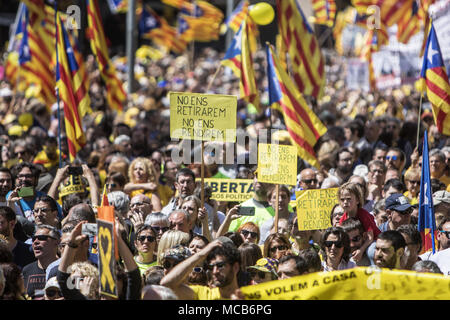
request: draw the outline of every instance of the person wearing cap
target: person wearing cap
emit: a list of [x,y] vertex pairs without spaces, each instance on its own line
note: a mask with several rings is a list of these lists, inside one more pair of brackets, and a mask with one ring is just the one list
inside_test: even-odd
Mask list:
[[[161,285],[171,288],[179,298],[181,300],[215,300],[230,299],[235,295],[238,288],[237,274],[240,269],[240,255],[238,250],[234,244],[223,241],[219,238],[211,242],[204,248],[198,252],[175,266],[161,281]],[[184,284],[184,280],[193,269],[193,268],[204,262],[210,276],[210,286],[193,285],[189,286]]]
[[51,277],[46,283],[44,290],[44,300],[64,300],[64,298],[62,294],[57,280],[56,277]]
[[402,225],[409,224],[411,219],[412,207],[407,197],[400,193],[394,193],[387,198],[385,204],[386,212],[388,215],[388,221],[380,225],[380,231],[395,230]]
[[440,191],[436,191],[433,195],[433,204],[436,223],[436,225],[438,225],[446,218],[450,218],[450,191],[441,190]]
[[277,271],[278,265],[278,260],[266,257],[261,259],[257,260],[255,265],[247,267],[248,272],[251,278],[251,285],[254,285],[278,279]]

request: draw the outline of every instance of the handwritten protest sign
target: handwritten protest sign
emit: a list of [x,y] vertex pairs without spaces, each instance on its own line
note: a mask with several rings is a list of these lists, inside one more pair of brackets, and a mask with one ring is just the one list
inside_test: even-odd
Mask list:
[[289,145],[267,144],[260,143],[258,146],[258,170],[257,174],[259,183],[260,182],[277,184],[296,185],[297,179],[297,151],[296,147]]
[[177,92],[169,92],[170,104],[170,138],[209,141],[236,142],[236,127],[237,97],[229,95],[220,95]]
[[[212,190],[212,195],[211,199],[219,201],[223,201],[242,202],[252,198],[253,186],[253,180],[249,179],[220,179],[208,178],[204,180],[205,184],[210,186]],[[196,179],[196,181],[200,181],[200,179]]]
[[304,190],[296,192],[297,206],[298,226],[299,230],[313,230],[324,229],[331,227],[330,216],[333,206],[338,203],[338,195],[337,197],[338,188],[332,188],[328,189],[324,189]]
[[283,280],[271,281],[256,285],[241,287],[241,291],[247,300],[450,300],[450,294],[450,278],[441,274],[419,273],[407,270],[395,270],[361,267],[338,271],[312,273]]

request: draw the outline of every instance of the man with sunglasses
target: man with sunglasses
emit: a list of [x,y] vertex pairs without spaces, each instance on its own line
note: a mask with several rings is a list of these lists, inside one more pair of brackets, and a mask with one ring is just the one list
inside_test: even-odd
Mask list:
[[388,221],[380,225],[379,229],[383,232],[389,230],[395,230],[402,225],[410,224],[411,220],[411,214],[413,209],[408,199],[403,194],[399,193],[394,193],[387,198],[385,204],[386,212],[388,215]]
[[405,166],[405,154],[401,149],[393,147],[392,147],[388,149],[385,160],[385,164],[388,170],[389,169],[395,169],[402,173]]
[[359,220],[351,217],[343,222],[341,226],[348,236],[350,240],[350,247],[351,261],[355,262],[357,266],[370,266],[371,263],[366,250],[373,241],[373,236],[372,239],[366,231],[365,233],[363,226]]
[[446,217],[439,223],[436,237],[437,241],[438,251],[434,254],[432,254],[432,251],[424,253],[419,257],[423,260],[430,260],[436,263],[445,275],[450,275],[450,217]]
[[317,172],[316,171],[310,168],[306,168],[308,169],[305,169],[300,172],[299,186],[301,189],[299,190],[303,190],[318,189],[319,187],[318,183]]
[[[161,285],[171,288],[176,294],[180,300],[207,300],[230,299],[236,292],[238,288],[237,275],[240,268],[240,254],[234,244],[227,242],[222,242],[218,239],[211,242],[203,249],[175,266],[161,281]],[[193,285],[189,286],[183,283],[184,280],[195,267],[202,263],[204,261],[210,280],[210,286]]]
[[24,267],[22,271],[24,278],[24,285],[29,296],[33,299],[42,299],[44,295],[44,290],[46,282],[46,269],[52,262],[58,259],[57,254],[58,246],[60,239],[60,234],[54,227],[47,225],[41,225],[36,226],[36,232],[32,239],[33,243],[32,244],[33,251],[37,261],[31,263]]

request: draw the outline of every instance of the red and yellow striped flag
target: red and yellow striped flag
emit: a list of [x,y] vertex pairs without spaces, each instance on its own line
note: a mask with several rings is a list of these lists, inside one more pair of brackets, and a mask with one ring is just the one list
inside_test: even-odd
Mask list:
[[330,27],[333,26],[336,14],[336,5],[335,0],[312,0],[312,4],[314,12],[314,23],[317,24],[321,24],[326,25]]
[[88,22],[88,33],[89,35],[91,48],[97,61],[101,75],[106,85],[107,95],[107,100],[109,107],[119,112],[122,112],[124,103],[127,97],[123,85],[122,81],[118,78],[116,70],[110,60],[101,18],[97,0],[86,0],[87,4]]
[[56,26],[57,48],[57,62],[56,75],[57,87],[59,90],[60,99],[63,105],[65,121],[65,127],[67,138],[70,160],[74,160],[78,151],[85,145],[86,141],[82,126],[82,120],[85,114],[91,112],[89,95],[85,88],[83,81],[84,77],[75,57],[74,50],[69,40],[69,36],[57,13]]
[[249,2],[246,0],[242,0],[231,14],[227,19],[226,23],[229,28],[236,32],[238,31],[243,21],[248,17],[249,13]]
[[285,43],[292,63],[292,72],[294,80],[302,93],[306,95],[310,95],[318,98],[322,95],[323,87],[325,83],[325,77],[324,60],[318,42],[312,29],[309,25],[298,3],[294,0],[277,0],[278,22],[280,32]]
[[285,70],[282,69],[279,59],[274,53],[272,48],[268,45],[267,50],[269,93],[269,103],[271,107],[279,110],[283,115],[287,129],[300,157],[316,168],[321,168],[313,148],[319,138],[326,133],[327,129],[307,104],[303,96],[297,89]]
[[423,60],[423,64],[420,76],[422,92],[426,90],[427,96],[432,106],[432,110],[435,122],[439,132],[450,137],[450,85],[443,58],[441,52],[440,47],[433,24],[431,23],[430,31],[428,37]]
[[419,15],[421,11],[416,1],[413,1],[410,8],[404,16],[398,21],[397,26],[398,24],[397,37],[398,41],[402,43],[407,44],[411,38],[413,36],[420,31],[421,27],[421,19]]

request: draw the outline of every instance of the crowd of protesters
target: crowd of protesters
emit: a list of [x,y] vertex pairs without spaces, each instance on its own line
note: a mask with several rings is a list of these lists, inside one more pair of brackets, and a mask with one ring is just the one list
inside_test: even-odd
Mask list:
[[[119,299],[242,299],[239,287],[315,272],[326,272],[365,266],[450,274],[450,139],[438,132],[426,100],[419,115],[419,95],[411,85],[369,93],[346,89],[344,59],[326,51],[327,83],[321,100],[308,99],[308,103],[328,129],[315,146],[320,171],[299,158],[296,186],[281,186],[277,200],[274,185],[258,182],[257,163],[252,163],[248,145],[236,146],[234,163],[216,163],[205,156],[205,177],[243,179],[253,179],[253,197],[243,203],[221,202],[211,199],[211,189],[205,188],[203,205],[200,185],[196,180],[200,175],[200,164],[187,161],[180,163],[174,155],[191,152],[193,158],[196,149],[187,141],[171,141],[169,131],[169,91],[206,93],[227,94],[239,96],[239,80],[224,69],[214,77],[224,54],[207,47],[193,57],[166,55],[156,61],[138,58],[135,70],[138,88],[128,99],[121,114],[110,109],[105,98],[105,88],[91,56],[86,61],[90,84],[91,113],[82,120],[87,143],[78,153],[76,160],[70,163],[63,121],[58,121],[58,105],[48,106],[22,92],[15,91],[6,80],[0,82],[1,153],[0,184],[0,299],[110,299],[99,293],[99,276],[96,238],[82,233],[84,223],[95,223],[102,192],[106,188],[109,204],[115,207],[116,229],[120,257],[115,267]],[[239,99],[237,109],[237,132],[257,139],[263,129],[269,129],[269,142],[290,143],[282,113],[268,107],[268,99],[265,56],[262,50],[255,53],[255,69],[262,105],[254,106]],[[295,190],[339,188],[337,205],[330,212],[331,227],[325,230],[299,230],[295,205]],[[437,253],[422,253],[422,239],[417,227],[422,158],[422,141],[426,129],[429,141],[431,185],[437,230]],[[225,145],[216,144],[214,159],[225,159]],[[240,207],[255,207],[255,216],[239,216]],[[114,63],[125,81],[127,69],[119,57]],[[278,226],[274,226],[274,214],[277,201],[279,208]],[[246,154],[245,163],[237,163],[236,154]],[[68,278],[77,286],[68,286]]]

